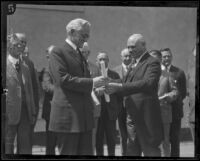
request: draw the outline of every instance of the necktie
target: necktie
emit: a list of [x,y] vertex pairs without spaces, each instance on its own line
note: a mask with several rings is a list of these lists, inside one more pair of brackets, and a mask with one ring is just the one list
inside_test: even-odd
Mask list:
[[82,65],[82,67],[84,71],[85,72],[86,72],[86,68],[88,68],[88,64],[86,60],[82,54],[79,48],[77,48],[77,51],[79,55]]
[[18,73],[19,73],[20,69],[20,62],[18,60],[15,65],[15,67]]

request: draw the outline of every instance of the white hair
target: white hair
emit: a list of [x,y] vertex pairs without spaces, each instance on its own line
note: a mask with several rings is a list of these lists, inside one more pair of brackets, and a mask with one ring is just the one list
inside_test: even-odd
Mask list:
[[146,43],[146,40],[145,42],[144,38],[142,34],[132,34],[129,38],[128,40],[131,40],[137,42],[141,42],[145,47]]
[[121,52],[121,56],[125,55],[124,54],[124,53],[128,53],[129,52],[128,48],[124,48]]
[[78,31],[87,26],[88,27],[92,26],[91,25],[88,21],[80,18],[77,18],[72,20],[67,24],[66,28],[67,34],[70,35],[72,30],[77,30]]

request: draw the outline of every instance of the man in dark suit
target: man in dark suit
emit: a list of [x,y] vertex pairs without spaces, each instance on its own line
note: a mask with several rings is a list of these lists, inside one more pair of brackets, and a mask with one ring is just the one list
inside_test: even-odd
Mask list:
[[127,156],[142,156],[142,152],[144,156],[161,156],[159,146],[163,139],[163,128],[162,124],[160,107],[157,93],[158,89],[158,84],[161,73],[161,69],[159,61],[151,56],[149,54],[146,48],[145,40],[141,34],[134,34],[129,37],[127,42],[128,50],[132,55],[136,62],[128,72],[128,73],[122,84],[120,83],[109,83],[106,90],[108,94],[109,93],[117,92],[123,96],[126,96],[125,101],[125,107],[127,111],[127,121],[128,137]]
[[6,116],[5,147],[5,154],[14,154],[14,140],[17,135],[17,154],[32,154],[32,128],[35,123],[36,119],[36,110],[35,106],[33,93],[32,82],[28,66],[20,57],[20,56],[24,51],[26,44],[26,42],[22,33],[16,33],[11,35],[9,41],[8,46],[7,69],[7,78],[6,82],[8,91],[6,99]]
[[[97,96],[102,96],[100,97],[101,103],[101,111],[100,116],[98,120],[96,136],[96,153],[99,157],[104,155],[104,139],[106,138],[107,145],[108,149],[108,156],[113,156],[115,155],[116,135],[116,121],[119,114],[120,110],[122,107],[122,98],[118,97],[115,93],[110,95],[110,100],[108,103],[105,99],[104,92],[105,87],[100,87],[95,89],[95,92]],[[99,53],[97,57],[97,64],[102,71],[100,63],[103,61],[105,64],[107,75],[110,79],[120,81],[120,78],[118,74],[108,68],[109,59],[107,54],[105,53]]]
[[177,82],[176,82],[179,93],[179,95],[177,99],[171,103],[172,107],[172,121],[170,129],[170,133],[171,151],[171,157],[179,157],[180,155],[180,136],[181,124],[181,120],[183,116],[183,100],[186,96],[186,77],[184,71],[183,71],[177,67],[176,67],[171,64],[172,60],[172,53],[170,49],[168,48],[161,50],[162,58],[162,65],[166,68],[169,73]]
[[[128,136],[127,135],[126,118],[126,111],[125,107],[122,107],[119,113],[118,120],[119,130],[120,134],[120,138],[121,152],[122,156],[124,156],[126,155],[127,143]],[[121,53],[122,64],[114,68],[113,70],[118,73],[122,81],[124,79],[127,73],[129,68],[132,61],[132,57],[128,50],[128,48],[126,48],[122,50]]]
[[[49,71],[48,67],[44,70],[42,78],[42,88],[44,91],[44,99],[43,104],[42,117],[46,122],[46,155],[55,155],[56,140],[56,136],[54,132],[50,131],[49,131],[48,127],[49,127],[50,114],[51,108],[51,102],[53,95],[54,87],[52,79],[50,74]],[[46,57],[49,62],[49,57],[52,51],[55,46],[52,45],[48,47],[46,51]]]
[[[33,61],[29,58],[29,51],[27,46],[26,45],[24,52],[22,54],[22,58],[26,63],[28,65],[32,81],[33,92],[35,105],[36,107],[36,115],[38,115],[39,109],[39,83],[37,71],[35,68]],[[24,33],[23,36],[26,41],[27,44],[27,42],[26,36]]]
[[90,24],[88,21],[78,18],[69,22],[66,27],[67,33],[67,38],[65,43],[63,47],[55,47],[52,52],[50,56],[49,67],[49,71],[52,77],[54,86],[54,91],[53,98],[51,104],[51,108],[49,128],[50,131],[54,131],[57,135],[60,153],[62,155],[93,155],[92,144],[92,130],[94,126],[93,108],[93,104],[91,96],[92,89],[101,86],[105,85],[108,81],[103,76],[92,78],[90,78],[90,74],[88,68],[87,62],[81,53],[80,49],[83,45],[89,38],[90,30]]

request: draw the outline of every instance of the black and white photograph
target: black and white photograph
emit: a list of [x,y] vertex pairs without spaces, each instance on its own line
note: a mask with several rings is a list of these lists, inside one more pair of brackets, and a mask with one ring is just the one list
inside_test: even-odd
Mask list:
[[73,159],[128,159],[132,158],[142,159],[146,158],[175,159],[198,159],[200,155],[198,133],[199,119],[195,112],[195,108],[198,114],[199,89],[199,1],[123,1],[116,2],[108,1],[65,1],[29,1],[1,1],[1,83],[2,90],[1,101],[1,159]]

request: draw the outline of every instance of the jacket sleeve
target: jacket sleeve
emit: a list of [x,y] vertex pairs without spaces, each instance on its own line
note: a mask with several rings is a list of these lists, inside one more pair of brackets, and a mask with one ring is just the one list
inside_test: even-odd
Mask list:
[[58,50],[54,51],[54,49],[51,55],[50,54],[49,69],[50,73],[52,77],[53,81],[55,81],[55,84],[59,84],[61,87],[61,88],[72,91],[84,93],[91,93],[93,85],[93,81],[92,78],[79,78],[81,77],[71,75],[68,70],[66,64],[62,55],[62,52]]
[[152,93],[152,90],[155,90],[157,93],[158,86],[158,82],[161,74],[161,70],[160,63],[157,61],[153,61],[149,63],[144,76],[143,79],[137,81],[124,83],[122,84],[122,88],[121,93],[123,96],[127,96],[136,93],[145,92]]

